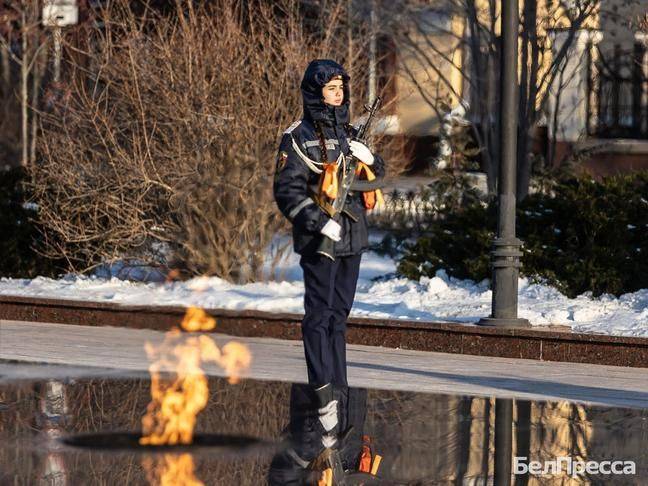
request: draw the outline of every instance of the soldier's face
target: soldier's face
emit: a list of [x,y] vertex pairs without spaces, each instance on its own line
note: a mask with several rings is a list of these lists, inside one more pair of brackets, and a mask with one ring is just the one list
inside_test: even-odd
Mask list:
[[322,88],[322,92],[324,103],[334,106],[340,106],[344,100],[343,83],[343,79],[332,79]]

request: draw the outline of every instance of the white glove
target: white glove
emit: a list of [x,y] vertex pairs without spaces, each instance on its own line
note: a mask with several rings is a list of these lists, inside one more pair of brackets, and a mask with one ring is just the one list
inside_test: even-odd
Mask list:
[[336,445],[337,441],[337,437],[332,435],[327,434],[327,435],[322,436],[322,443],[325,448],[330,449],[334,447]]
[[338,417],[337,410],[338,400],[333,400],[318,410],[319,420],[323,427],[326,432],[331,431],[334,427],[338,425]]
[[336,242],[340,241],[341,237],[341,227],[335,220],[331,219],[324,225],[324,227],[319,231],[323,234],[331,239]]
[[374,156],[366,145],[358,141],[352,140],[349,144],[352,155],[364,163],[369,166],[373,164],[374,160]]

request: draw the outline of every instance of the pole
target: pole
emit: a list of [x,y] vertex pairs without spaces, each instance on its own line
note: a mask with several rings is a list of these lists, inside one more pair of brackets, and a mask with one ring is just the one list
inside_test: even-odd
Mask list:
[[518,50],[518,0],[502,0],[502,36],[500,82],[500,166],[498,184],[498,219],[497,236],[493,242],[491,257],[493,273],[492,282],[492,312],[490,318],[483,318],[479,321],[480,325],[503,327],[526,327],[530,325],[528,321],[517,317],[518,294],[518,280],[522,242],[515,235],[517,132],[518,100],[519,91],[517,70]]
[[54,48],[54,66],[53,83],[60,83],[61,64],[62,52],[62,34],[60,26],[55,26],[53,30]]
[[494,467],[494,485],[499,486],[510,486],[512,482],[511,480],[512,466],[512,452],[513,444],[512,439],[513,417],[513,399],[495,399],[495,408]]
[[373,0],[371,4],[370,21],[370,32],[369,55],[369,69],[368,92],[368,104],[371,105],[376,98],[377,94],[377,38],[376,40],[377,32],[377,14],[376,10],[377,8],[376,1]]

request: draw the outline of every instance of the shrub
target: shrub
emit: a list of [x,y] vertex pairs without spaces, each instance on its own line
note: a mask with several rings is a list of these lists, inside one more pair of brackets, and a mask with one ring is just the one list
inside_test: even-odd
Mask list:
[[0,260],[0,277],[19,277],[28,278],[40,275],[53,276],[59,271],[61,262],[45,258],[37,251],[42,245],[39,231],[34,221],[36,214],[34,206],[26,203],[28,197],[24,190],[25,184],[25,173],[20,167],[8,170],[0,170],[0,233],[2,237],[0,241],[0,254],[4,256]]
[[[147,264],[176,267],[190,274],[211,274],[240,282],[257,277],[262,269],[263,250],[283,223],[272,202],[271,185],[277,138],[282,127],[289,125],[299,108],[298,99],[287,101],[280,93],[297,83],[303,54],[284,44],[291,23],[275,25],[276,17],[269,6],[248,20],[235,2],[215,2],[209,6],[194,6],[192,2],[177,2],[171,13],[139,16],[127,1],[116,1],[102,13],[103,26],[89,32],[90,57],[70,66],[70,93],[60,97],[52,112],[44,117],[39,164],[33,167],[34,191],[48,243],[48,253],[55,257],[64,256],[73,271],[85,271],[103,262],[133,258]],[[298,42],[301,34],[296,30],[294,40]]]
[[[538,193],[529,196],[519,205],[517,214],[518,234],[523,241],[522,274],[551,284],[570,297],[589,291],[596,296],[606,293],[617,295],[648,287],[648,201],[648,172],[596,180],[585,176],[557,181],[550,194]],[[432,276],[442,267],[455,277],[479,280],[492,276],[487,260],[496,225],[496,210],[494,202],[486,206],[472,201],[468,206],[440,212],[430,222],[428,232],[407,248],[397,270],[405,276],[416,279],[422,276]]]
[[398,273],[410,278],[418,280],[421,276],[434,276],[437,270],[445,269],[450,276],[478,281],[490,277],[489,264],[489,249],[493,238],[496,219],[494,205],[485,205],[475,202],[467,206],[441,210],[429,222],[427,231],[412,244],[405,245],[405,252],[398,265]]
[[586,176],[565,181],[556,186],[553,194],[532,194],[519,207],[519,233],[524,241],[523,270],[525,274],[542,277],[571,297],[590,290],[596,296],[606,293],[617,295],[648,287],[648,172],[612,177],[597,182]]
[[[34,188],[52,257],[64,256],[74,271],[83,271],[110,260],[132,258],[148,264],[179,268],[189,274],[209,274],[240,282],[262,278],[265,251],[275,234],[287,226],[272,200],[272,177],[278,144],[282,131],[301,115],[302,109],[298,86],[307,63],[312,58],[336,56],[342,51],[334,41],[347,39],[334,34],[342,16],[332,17],[322,40],[309,35],[303,26],[293,1],[258,4],[248,10],[245,2],[221,0],[210,2],[177,1],[164,15],[147,10],[146,16],[136,14],[127,0],[117,0],[101,13],[104,18],[88,34],[87,58],[70,62],[69,93],[61,96],[53,111],[44,119],[40,163],[33,167]],[[363,86],[359,68],[351,74],[355,86]]]

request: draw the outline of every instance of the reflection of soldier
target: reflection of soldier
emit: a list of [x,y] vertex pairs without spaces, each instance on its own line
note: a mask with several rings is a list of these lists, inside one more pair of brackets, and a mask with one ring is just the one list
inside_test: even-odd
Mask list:
[[[322,405],[312,387],[301,384],[294,384],[291,389],[290,410],[290,422],[284,433],[284,437],[286,448],[274,457],[269,470],[269,485],[298,485],[337,484],[324,479],[331,472],[324,472],[331,467],[329,459],[331,453],[335,455],[335,459],[344,471],[348,474],[359,471],[369,471],[373,463],[378,463],[366,446],[366,439],[363,435],[364,424],[366,416],[366,390],[345,387],[337,388],[335,398],[338,402],[338,425],[333,429],[329,428],[329,424],[318,412]],[[341,437],[332,453],[328,446],[328,437],[333,433],[337,436]]]

